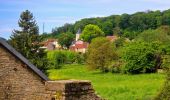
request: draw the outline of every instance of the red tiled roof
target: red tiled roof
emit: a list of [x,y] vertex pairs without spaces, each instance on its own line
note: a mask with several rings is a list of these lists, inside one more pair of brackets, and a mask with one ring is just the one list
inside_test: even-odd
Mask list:
[[57,41],[57,39],[48,39],[48,40],[41,43],[45,46],[47,46],[49,43]]
[[111,41],[114,41],[119,38],[116,36],[107,36],[105,37]]
[[70,48],[69,49],[73,51],[75,51],[75,46],[70,46]]
[[75,48],[80,49],[87,48],[88,47],[88,43],[83,42],[85,43],[81,44],[75,44]]
[[87,48],[88,47],[88,43],[86,42],[80,41],[76,41],[74,45],[70,46],[70,50],[74,50],[73,51],[76,49],[80,49]]

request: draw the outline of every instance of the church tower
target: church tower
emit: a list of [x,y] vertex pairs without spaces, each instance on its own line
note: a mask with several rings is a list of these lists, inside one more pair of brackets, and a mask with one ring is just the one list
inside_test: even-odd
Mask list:
[[81,31],[81,29],[79,28],[76,34],[76,41],[78,41],[80,37]]

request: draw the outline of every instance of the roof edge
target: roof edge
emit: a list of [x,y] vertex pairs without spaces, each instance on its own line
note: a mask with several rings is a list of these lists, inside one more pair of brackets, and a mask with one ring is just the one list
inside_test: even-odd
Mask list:
[[48,77],[43,73],[35,66],[27,59],[17,51],[10,45],[8,44],[6,39],[0,37],[0,44],[6,48],[9,52],[20,60],[25,64],[34,72],[41,78],[46,81],[49,81]]

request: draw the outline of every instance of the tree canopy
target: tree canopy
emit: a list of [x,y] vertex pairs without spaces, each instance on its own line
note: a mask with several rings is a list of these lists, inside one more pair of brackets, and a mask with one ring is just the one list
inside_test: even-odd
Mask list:
[[63,33],[58,36],[58,43],[63,47],[69,48],[69,47],[74,39],[74,37],[75,35],[70,32],[65,32],[67,33]]
[[104,72],[108,70],[108,66],[109,66],[114,57],[113,45],[112,44],[107,38],[103,37],[100,37],[93,39],[91,43],[88,48],[87,57],[87,63],[90,69],[99,69],[103,71]]
[[104,36],[104,33],[99,27],[95,25],[90,24],[86,26],[85,27],[80,37],[81,39],[87,42],[91,42],[92,39],[98,37]]
[[121,30],[122,35],[127,37],[131,39],[133,39],[140,33],[146,30],[151,29],[155,29],[163,25],[170,25],[170,9],[168,10],[162,11],[156,10],[158,11],[150,11],[150,10],[143,12],[137,12],[133,14],[132,14],[112,15],[107,17],[88,18],[83,19],[75,22],[75,24],[66,24],[53,30],[52,35],[56,36],[64,32],[71,32],[75,34],[76,32],[79,28],[82,30],[84,29],[86,25],[90,24],[97,25],[105,34],[106,35],[111,35],[115,32],[113,30],[117,29]]

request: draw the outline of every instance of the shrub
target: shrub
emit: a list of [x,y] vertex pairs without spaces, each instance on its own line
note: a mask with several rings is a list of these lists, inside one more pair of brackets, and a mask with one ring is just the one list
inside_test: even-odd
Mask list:
[[76,53],[75,58],[75,63],[82,64],[85,62],[85,54],[80,53]]
[[120,73],[121,71],[122,62],[119,60],[114,60],[114,62],[113,60],[111,64],[110,64],[108,68],[109,72],[116,73]]
[[139,41],[141,42],[133,42],[129,44],[125,47],[123,48],[122,59],[124,60],[125,64],[123,68],[123,71],[126,73],[138,74],[139,73],[145,73],[156,72],[157,68],[157,63],[156,56],[157,58],[156,54],[157,54],[154,44],[150,43],[143,42]]
[[66,56],[66,60],[65,63],[71,63],[75,62],[75,57],[76,53],[74,52],[63,50],[65,51],[60,51]]
[[55,68],[56,69],[60,68],[61,66],[60,65],[65,63],[66,59],[66,56],[60,51],[49,51],[47,54],[47,58],[49,61],[49,69]]
[[48,69],[55,69],[53,68],[57,69],[60,68],[62,64],[71,63],[83,63],[84,61],[84,56],[81,54],[74,52],[66,50],[59,51],[57,50],[55,51],[50,51],[47,53],[47,57],[49,61],[49,65]]
[[166,78],[166,82],[165,80],[164,86],[157,96],[153,99],[156,100],[170,100],[170,47],[168,44],[166,47],[165,45],[164,51],[165,55],[164,53],[163,60],[162,67],[165,71],[167,75]]

